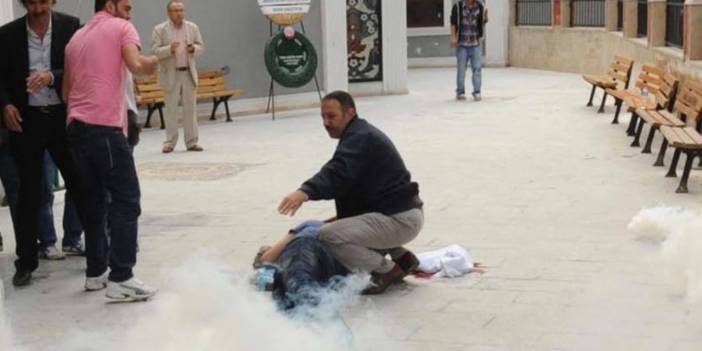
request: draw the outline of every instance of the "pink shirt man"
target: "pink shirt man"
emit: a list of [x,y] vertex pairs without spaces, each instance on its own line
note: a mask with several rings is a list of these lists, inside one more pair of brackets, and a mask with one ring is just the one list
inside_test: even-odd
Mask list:
[[134,44],[141,48],[140,39],[136,30],[131,22],[115,17],[104,11],[95,15],[83,28],[76,32],[67,46],[65,58],[66,66],[70,73],[70,94],[68,98],[68,112],[67,125],[76,120],[88,124],[121,128],[126,128],[126,115],[125,80],[127,68],[122,57],[122,46],[129,44]]
[[178,68],[189,67],[187,48],[188,43],[186,31],[183,25],[178,27],[171,23],[171,25],[176,41],[180,43],[180,44],[175,51],[175,57],[176,67]]

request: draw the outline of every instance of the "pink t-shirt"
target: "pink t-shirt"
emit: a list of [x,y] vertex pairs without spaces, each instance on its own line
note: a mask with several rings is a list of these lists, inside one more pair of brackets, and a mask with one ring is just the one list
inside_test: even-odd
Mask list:
[[122,128],[126,128],[126,115],[125,78],[127,69],[122,56],[122,47],[128,44],[134,44],[141,48],[139,35],[131,22],[113,16],[106,12],[102,11],[93,16],[85,26],[74,34],[66,48],[65,56],[66,66],[69,71],[71,89],[68,98],[68,125],[75,119],[89,124]]

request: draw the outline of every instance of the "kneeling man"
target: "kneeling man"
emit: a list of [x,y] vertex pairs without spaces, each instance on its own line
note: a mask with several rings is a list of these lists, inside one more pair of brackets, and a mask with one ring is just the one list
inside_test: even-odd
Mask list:
[[[384,133],[357,115],[354,100],[347,92],[336,91],[329,94],[322,100],[321,112],[324,126],[331,138],[340,139],[332,159],[325,164],[320,171],[298,189],[284,198],[278,209],[281,214],[293,215],[306,200],[335,200],[337,214],[335,219],[320,228],[319,239],[345,267],[352,271],[365,271],[371,273],[371,286],[364,290],[364,294],[378,294],[416,269],[418,261],[415,255],[402,247],[416,237],[421,229],[424,221],[422,208],[423,204],[419,196],[418,184],[411,181],[411,176],[393,143]],[[391,255],[392,261],[386,259],[385,254]]]

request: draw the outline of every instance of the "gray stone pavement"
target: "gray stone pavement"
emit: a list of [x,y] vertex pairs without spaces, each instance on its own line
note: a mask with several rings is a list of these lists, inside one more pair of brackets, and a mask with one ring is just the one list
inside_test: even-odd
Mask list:
[[[655,158],[629,147],[624,125],[610,126],[612,106],[604,116],[584,106],[590,90],[578,75],[518,69],[485,69],[482,102],[456,102],[453,98],[454,71],[450,69],[410,70],[411,95],[358,98],[358,113],[385,131],[396,143],[419,186],[425,203],[426,226],[410,247],[419,252],[452,244],[464,245],[487,269],[487,273],[451,280],[408,280],[407,284],[378,297],[364,299],[345,313],[352,329],[382,328],[383,333],[369,338],[374,349],[431,350],[702,350],[702,325],[690,322],[688,304],[670,294],[656,247],[638,242],[625,226],[641,208],[663,204],[702,210],[702,171],[693,171],[688,195],[674,194],[678,181],[662,177],[666,171],[651,166]],[[0,229],[8,240],[6,251],[0,255],[0,271],[6,294],[4,312],[12,327],[15,342],[25,350],[48,350],[83,331],[90,331],[119,346],[137,316],[146,320],[175,284],[169,273],[196,253],[221,261],[228,270],[246,272],[257,247],[274,240],[301,219],[327,217],[333,213],[333,203],[307,203],[294,219],[282,217],[275,210],[280,199],[312,174],[330,157],[336,143],[324,133],[317,109],[283,113],[276,122],[264,115],[201,126],[201,140],[205,153],[185,153],[181,142],[174,154],[161,155],[162,131],[146,131],[136,151],[143,195],[138,276],[162,289],[153,301],[143,304],[106,304],[103,294],[82,292],[84,260],[72,258],[62,262],[42,262],[33,285],[15,290],[9,281],[13,272],[8,210],[0,209]],[[152,348],[176,350],[180,347],[160,347],[155,335]],[[205,291],[214,301],[222,291]]]

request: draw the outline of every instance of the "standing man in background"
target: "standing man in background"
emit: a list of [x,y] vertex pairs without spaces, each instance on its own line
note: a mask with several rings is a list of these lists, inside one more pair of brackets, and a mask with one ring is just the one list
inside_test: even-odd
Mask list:
[[163,146],[162,153],[171,153],[178,142],[178,102],[182,100],[183,112],[184,140],[188,151],[204,151],[198,143],[198,128],[196,110],[196,89],[198,85],[198,76],[195,59],[201,55],[204,49],[203,41],[198,26],[191,22],[185,20],[185,6],[180,0],[170,0],[167,5],[169,20],[158,25],[154,29],[152,35],[152,51],[160,60],[158,75],[159,84],[166,93],[166,139]]
[[456,49],[457,65],[457,77],[456,100],[465,100],[465,77],[468,61],[470,61],[472,72],[472,80],[473,90],[472,95],[475,101],[481,101],[482,69],[482,59],[481,41],[484,35],[485,23],[487,23],[487,11],[482,0],[459,0],[452,8],[450,20],[451,26],[451,47]]
[[[141,212],[140,201],[140,189],[131,147],[125,134],[127,127],[126,71],[141,75],[154,74],[159,59],[154,56],[144,56],[140,53],[141,41],[133,24],[128,21],[132,7],[132,0],[95,0],[95,15],[75,35],[66,48],[66,67],[64,89],[69,106],[68,119],[68,134],[70,146],[85,185],[86,192],[87,214],[85,223],[87,264],[85,290],[95,291],[107,288],[106,296],[111,299],[120,300],[147,299],[158,291],[134,277],[133,269],[136,264],[138,218]],[[110,228],[108,247],[106,227]]]
[[79,27],[79,19],[52,10],[56,0],[19,0],[28,14],[0,28],[0,42],[8,52],[0,62],[0,107],[5,127],[9,130],[9,140],[11,152],[16,164],[20,183],[17,202],[16,251],[18,258],[15,262],[16,273],[13,277],[13,286],[29,285],[34,270],[38,267],[38,218],[41,205],[44,155],[47,150],[60,171],[81,212],[81,190],[76,169],[68,149],[65,130],[66,120],[66,105],[60,97],[64,71],[64,48]]

